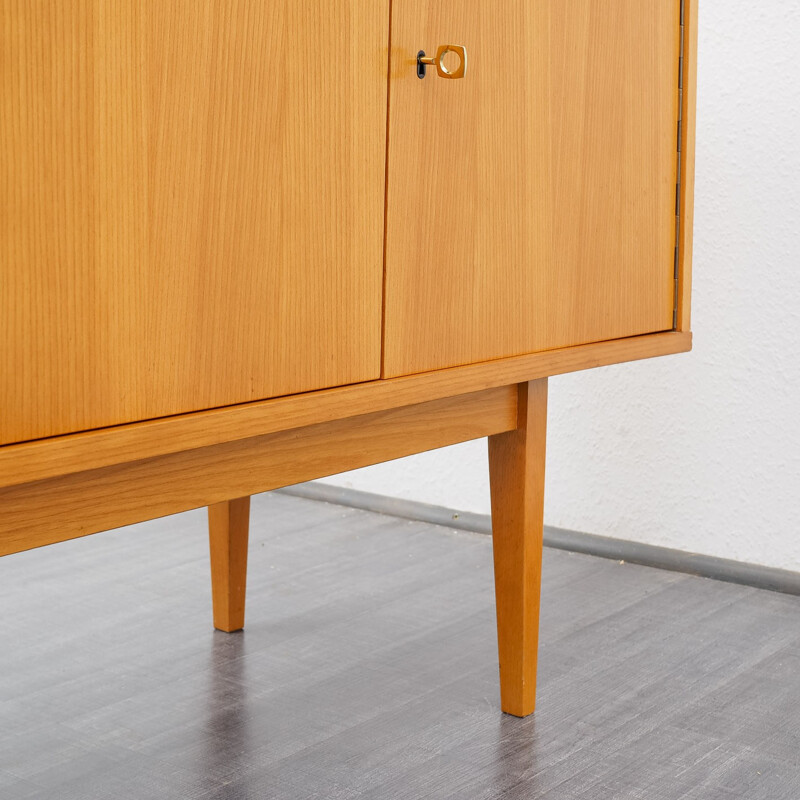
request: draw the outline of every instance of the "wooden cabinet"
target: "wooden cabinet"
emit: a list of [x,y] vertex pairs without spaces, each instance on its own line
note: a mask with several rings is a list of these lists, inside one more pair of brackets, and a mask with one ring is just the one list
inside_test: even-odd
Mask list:
[[323,3],[150,0],[76,0],[64,3],[0,1],[0,555],[200,506],[209,505],[215,626],[228,631],[243,626],[249,494],[469,439],[489,437],[503,710],[523,716],[534,709],[547,379],[563,372],[690,350],[689,315],[694,137],[696,0],[467,0],[329,0]]

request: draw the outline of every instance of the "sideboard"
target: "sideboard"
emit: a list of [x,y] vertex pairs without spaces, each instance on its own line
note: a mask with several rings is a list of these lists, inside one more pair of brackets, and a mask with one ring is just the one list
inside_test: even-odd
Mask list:
[[209,511],[214,627],[228,632],[243,628],[250,495],[457,442],[488,436],[502,710],[520,717],[535,706],[548,377],[568,372],[689,350],[692,241],[697,0],[332,0],[317,3],[153,0],[0,1],[0,556],[206,505]]

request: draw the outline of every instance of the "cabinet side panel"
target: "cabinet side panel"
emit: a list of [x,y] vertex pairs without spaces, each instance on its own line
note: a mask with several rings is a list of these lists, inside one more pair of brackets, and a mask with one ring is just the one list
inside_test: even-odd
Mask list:
[[[680,15],[680,0],[541,0],[442,0],[433,5],[420,0],[393,0],[392,23],[384,342],[384,377],[671,329],[673,313]],[[420,48],[431,54],[443,43],[464,44],[469,57],[466,78],[446,81],[431,68],[423,81],[416,77],[415,58]]]
[[681,195],[679,251],[680,258],[678,278],[679,284],[677,315],[677,331],[691,331],[691,297],[692,275],[694,208],[697,73],[698,23],[698,0],[684,0],[684,44],[682,110]]
[[351,0],[318,3],[193,0],[0,0],[0,383],[0,444],[233,404],[377,378],[380,371],[388,4]]

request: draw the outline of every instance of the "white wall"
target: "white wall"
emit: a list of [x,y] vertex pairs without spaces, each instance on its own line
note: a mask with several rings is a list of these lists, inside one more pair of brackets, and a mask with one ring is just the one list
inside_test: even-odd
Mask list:
[[[800,571],[800,113],[800,3],[796,0],[700,0],[700,24],[693,315],[694,353],[551,379],[546,522],[554,525]],[[480,513],[489,513],[486,444],[484,440],[339,476],[329,482]]]

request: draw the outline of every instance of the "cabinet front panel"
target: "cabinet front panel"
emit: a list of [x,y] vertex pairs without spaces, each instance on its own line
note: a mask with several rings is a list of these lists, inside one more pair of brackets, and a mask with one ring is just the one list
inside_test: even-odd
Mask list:
[[233,0],[0,0],[0,444],[372,379],[380,374],[381,312],[388,4],[364,0],[328,0],[324,3]]
[[[387,377],[536,351],[671,329],[673,324],[680,0],[408,0],[394,0],[392,25],[383,375]],[[467,47],[467,76],[448,80],[429,67],[425,79],[417,78],[416,57],[420,49],[430,56],[444,43]]]

